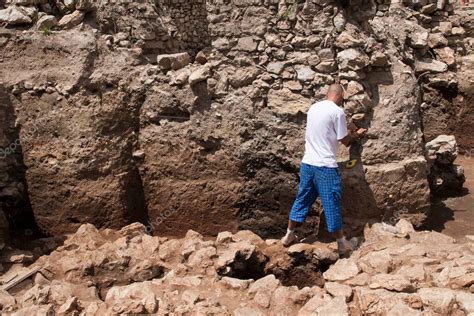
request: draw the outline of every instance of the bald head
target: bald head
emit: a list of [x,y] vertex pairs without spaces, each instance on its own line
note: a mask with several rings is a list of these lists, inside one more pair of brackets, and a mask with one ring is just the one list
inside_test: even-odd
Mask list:
[[344,91],[341,85],[336,83],[332,84],[331,84],[328,90],[327,95],[327,99],[339,105],[342,105],[344,93]]
[[332,95],[339,96],[343,96],[343,91],[344,93],[342,86],[340,84],[334,83],[335,84],[331,84],[328,90],[327,97],[328,95],[328,97]]

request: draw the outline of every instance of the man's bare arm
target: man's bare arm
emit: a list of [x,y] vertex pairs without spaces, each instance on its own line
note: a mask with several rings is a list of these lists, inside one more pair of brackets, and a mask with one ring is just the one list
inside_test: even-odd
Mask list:
[[355,124],[354,126],[349,126],[348,131],[348,135],[339,141],[348,148],[352,142],[357,139],[363,138],[367,132],[367,129],[361,128],[354,129],[356,128],[354,128]]

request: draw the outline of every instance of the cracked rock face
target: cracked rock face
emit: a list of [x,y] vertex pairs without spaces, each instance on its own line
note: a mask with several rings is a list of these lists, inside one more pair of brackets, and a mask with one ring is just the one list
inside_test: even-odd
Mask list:
[[[0,281],[11,279],[14,275],[38,266],[39,272],[6,292],[0,293],[1,311],[5,313],[27,314],[32,312],[68,313],[82,315],[99,315],[141,313],[162,315],[185,313],[232,315],[272,315],[278,313],[285,315],[317,315],[386,314],[405,312],[412,314],[445,314],[468,315],[474,312],[472,304],[474,297],[473,242],[459,243],[447,236],[436,232],[415,232],[409,221],[401,220],[396,225],[397,233],[387,230],[379,223],[365,230],[365,242],[347,259],[337,259],[336,243],[298,243],[285,249],[279,241],[262,239],[250,231],[221,232],[217,238],[206,238],[194,231],[188,231],[183,239],[172,239],[147,235],[145,226],[136,222],[117,231],[111,229],[99,230],[89,224],[83,225],[65,240],[44,239],[36,241],[37,248],[28,261],[19,261],[0,277]],[[23,253],[6,248],[1,259],[2,263]],[[47,244],[54,249],[49,255],[42,255],[41,249],[47,250]],[[296,278],[305,272],[313,275],[306,274],[306,279]],[[304,270],[310,264],[312,269]]]
[[[452,128],[454,116],[457,121],[472,97],[471,85],[456,71],[458,65],[469,74],[472,52],[468,38],[472,31],[468,22],[453,13],[450,6],[424,8],[420,14],[417,6],[379,4],[363,1],[353,8],[350,19],[332,2],[314,1],[293,4],[255,1],[194,1],[183,3],[138,1],[128,4],[103,5],[88,1],[55,1],[55,5],[23,1],[19,9],[31,19],[29,31],[23,32],[12,25],[0,34],[0,55],[2,59],[0,113],[6,112],[7,122],[0,121],[0,138],[3,148],[18,140],[22,145],[0,163],[0,202],[13,201],[33,213],[42,231],[53,235],[74,231],[85,222],[101,227],[119,228],[138,220],[156,234],[184,235],[190,228],[210,236],[224,230],[249,229],[265,237],[280,235],[284,230],[288,212],[295,196],[298,180],[298,168],[304,147],[305,114],[312,102],[323,99],[328,85],[337,81],[346,89],[345,111],[349,120],[369,129],[367,138],[348,149],[342,149],[338,157],[344,182],[344,216],[348,230],[360,231],[367,222],[398,219],[400,212],[416,226],[423,221],[429,209],[430,186],[427,179],[431,169],[425,157],[425,142],[441,134],[458,133],[462,128]],[[345,169],[345,163],[352,158],[359,161],[353,169]],[[46,20],[52,22],[49,30],[36,31]],[[459,137],[460,147],[469,143],[466,137]],[[311,217],[310,224],[314,227],[319,218]],[[7,217],[14,218],[11,208],[6,210]],[[446,111],[451,101],[456,107]],[[8,1],[6,10],[14,10]],[[207,248],[201,255],[213,252]]]

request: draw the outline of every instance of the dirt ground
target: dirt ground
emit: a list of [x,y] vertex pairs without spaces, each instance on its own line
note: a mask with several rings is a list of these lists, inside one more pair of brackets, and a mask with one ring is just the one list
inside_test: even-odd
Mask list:
[[465,239],[467,235],[474,235],[474,157],[466,155],[461,155],[456,159],[456,164],[463,166],[466,178],[464,185],[465,190],[460,196],[434,201],[432,211],[431,219],[428,225],[427,229],[432,229],[436,231],[441,232],[459,240]]

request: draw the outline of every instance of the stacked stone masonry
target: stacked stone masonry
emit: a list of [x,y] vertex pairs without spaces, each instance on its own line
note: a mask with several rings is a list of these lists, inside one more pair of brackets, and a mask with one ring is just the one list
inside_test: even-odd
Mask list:
[[165,11],[172,19],[177,27],[183,47],[186,50],[197,51],[209,45],[209,33],[208,28],[206,4],[205,0],[164,0],[159,1],[165,9]]

